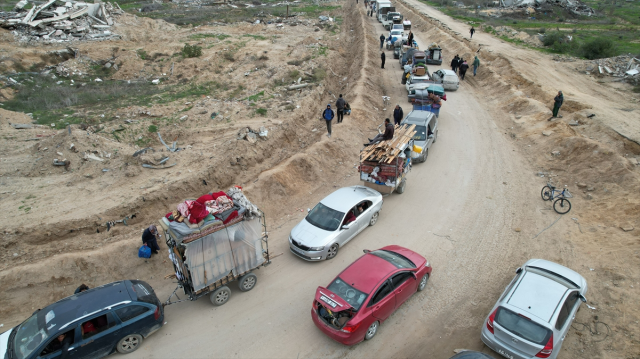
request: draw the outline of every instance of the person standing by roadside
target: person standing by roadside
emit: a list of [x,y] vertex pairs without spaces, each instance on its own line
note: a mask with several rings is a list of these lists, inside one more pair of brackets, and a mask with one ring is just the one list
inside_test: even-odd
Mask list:
[[381,68],[384,69],[384,66],[386,58],[384,51],[382,51],[381,54]]
[[472,37],[475,32],[475,30],[473,26],[472,27],[470,30],[470,38],[472,38]]
[[475,58],[472,65],[473,65],[473,76],[476,76],[477,69],[480,65],[480,61],[478,57],[476,55]]
[[155,225],[151,225],[146,229],[145,229],[142,235],[142,239],[143,245],[148,246],[151,250],[153,254],[158,254],[160,248],[157,242],[157,238],[158,234],[157,229]]
[[558,91],[557,95],[554,99],[554,105],[552,115],[553,116],[547,120],[551,121],[552,118],[560,117],[561,119],[562,115],[558,115],[559,110],[562,105],[564,100],[562,91]]
[[328,104],[326,109],[323,112],[322,116],[326,123],[328,133],[327,134],[328,137],[331,138],[331,122],[333,119],[335,115],[333,109],[332,111],[331,106],[332,105]]
[[413,47],[414,34],[413,34],[411,30],[410,29],[408,36],[408,40],[407,40],[410,47]]
[[453,59],[452,59],[451,63],[451,67],[453,72],[457,73],[457,71],[459,64],[458,62],[460,59],[458,54],[457,53]]
[[466,61],[466,60],[461,59],[462,63],[459,68],[459,72],[460,74],[461,80],[464,80],[467,69],[468,71],[469,66]]
[[401,107],[400,107],[398,103],[395,107],[393,114],[394,122],[396,125],[400,125],[401,122],[403,118],[403,111]]
[[344,114],[345,102],[345,101],[342,94],[340,94],[339,97],[336,102],[337,114],[337,123],[342,123]]
[[385,39],[385,38],[384,34],[381,34],[379,38],[380,40],[380,48],[382,51],[384,43]]

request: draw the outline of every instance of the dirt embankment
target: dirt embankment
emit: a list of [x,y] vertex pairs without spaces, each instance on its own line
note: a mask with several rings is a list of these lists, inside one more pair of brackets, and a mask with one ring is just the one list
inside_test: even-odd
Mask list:
[[[395,6],[412,21],[414,29],[431,42],[437,42],[444,50],[444,68],[456,53],[471,62],[477,53],[482,65],[474,78],[470,68],[463,85],[475,89],[496,115],[496,124],[518,145],[522,154],[539,172],[531,175],[543,176],[559,187],[567,187],[574,196],[570,216],[577,226],[565,235],[584,255],[584,263],[593,272],[585,274],[589,279],[589,303],[598,310],[582,309],[576,320],[591,326],[594,332],[609,332],[609,337],[602,341],[602,333],[593,338],[581,324],[576,324],[565,344],[571,357],[623,357],[637,356],[638,336],[629,333],[637,332],[640,309],[637,301],[632,300],[637,294],[640,281],[640,221],[638,214],[640,207],[640,169],[637,165],[640,154],[640,141],[635,123],[640,120],[640,110],[631,95],[623,90],[603,86],[594,79],[579,74],[568,65],[552,61],[550,56],[528,50],[518,49],[497,39],[488,43],[485,38],[471,41],[462,35],[461,26],[453,27],[452,22],[444,22],[424,13],[415,2],[401,1]],[[552,100],[559,88],[564,91],[565,101],[560,111],[564,118],[550,120]],[[595,321],[609,323],[610,332],[602,325],[595,329]]]
[[[382,97],[382,84],[373,79],[363,79],[363,68],[375,68],[373,60],[365,58],[363,28],[358,16],[335,35],[294,26],[277,30],[273,42],[258,39],[247,54],[238,50],[232,63],[219,60],[228,51],[221,42],[200,62],[196,59],[184,60],[179,71],[190,78],[197,73],[205,81],[218,77],[207,70],[234,71],[230,76],[238,79],[255,64],[254,54],[269,50],[262,69],[248,77],[249,82],[264,73],[267,82],[285,76],[294,70],[307,71],[319,66],[327,73],[325,79],[311,90],[276,93],[265,87],[265,93],[273,94],[267,118],[250,116],[252,108],[243,102],[218,100],[214,95],[183,105],[117,108],[111,115],[138,120],[145,138],[150,138],[153,151],[134,157],[137,148],[117,142],[108,134],[120,124],[107,124],[105,134],[94,134],[73,125],[71,132],[44,128],[16,131],[8,123],[31,123],[31,118],[1,109],[1,125],[12,133],[3,139],[2,206],[7,214],[0,233],[3,245],[0,300],[5,326],[15,324],[37,308],[70,294],[79,283],[84,282],[91,286],[124,278],[140,278],[157,285],[171,269],[170,263],[161,257],[141,261],[136,255],[142,229],[167,212],[183,199],[236,184],[244,186],[248,196],[265,211],[270,228],[277,227],[290,220],[291,213],[310,195],[320,190],[334,188],[337,181],[352,175],[359,143],[378,125],[377,113],[368,104]],[[341,135],[334,120],[334,137],[328,140],[320,113],[327,103],[333,103],[341,92],[352,105],[354,111],[347,121],[359,124],[354,133]],[[167,143],[177,140],[182,151],[170,153],[159,143],[155,134],[144,134],[144,130],[159,117],[172,111],[184,112],[188,118],[160,131]],[[161,52],[163,45],[142,36],[95,50],[111,52],[116,45],[119,49],[144,46],[149,54]],[[268,139],[253,144],[236,138],[238,132],[247,127],[256,129],[261,125],[269,130]],[[124,58],[117,76],[134,75],[143,71],[130,69],[142,65],[146,72],[168,70]],[[166,170],[149,170],[141,167],[141,163],[153,163],[166,155],[178,165]],[[225,28],[225,32],[253,33],[272,30],[242,24],[242,29]],[[330,56],[311,58],[317,46],[318,41],[327,47]],[[107,232],[105,222],[128,217],[128,226],[118,225]],[[183,32],[174,29],[173,36],[162,34],[164,41],[180,43]],[[50,167],[54,158],[71,160],[70,168]],[[148,24],[145,18],[146,28],[172,31],[170,26]],[[201,27],[198,32],[219,33],[222,29]],[[269,83],[257,82],[249,86],[259,91]],[[85,153],[99,157],[104,161],[84,160]],[[304,59],[300,65],[285,65],[290,59]],[[210,112],[221,113],[215,121],[209,118]],[[131,34],[135,32],[135,24],[128,24]],[[39,141],[25,141],[38,135]],[[88,44],[84,51],[91,54]],[[77,152],[70,149],[72,142]]]

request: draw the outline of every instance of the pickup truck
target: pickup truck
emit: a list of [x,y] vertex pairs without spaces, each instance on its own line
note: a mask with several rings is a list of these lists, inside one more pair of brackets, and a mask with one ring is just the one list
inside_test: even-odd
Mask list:
[[383,19],[382,22],[383,27],[388,30],[391,30],[392,25],[394,24],[394,19],[396,19],[395,21],[400,21],[400,25],[402,22],[402,15],[398,12],[393,11],[389,11]]

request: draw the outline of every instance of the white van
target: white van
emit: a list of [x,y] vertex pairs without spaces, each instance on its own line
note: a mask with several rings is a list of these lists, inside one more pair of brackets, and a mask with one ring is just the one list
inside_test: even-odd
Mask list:
[[451,70],[445,69],[441,69],[436,71],[432,74],[432,79],[437,83],[441,83],[445,90],[457,90],[459,87],[459,79],[456,73]]
[[383,19],[383,15],[386,19],[386,14],[390,11],[396,10],[394,9],[396,8],[391,9],[392,7],[391,2],[387,0],[378,0],[377,3],[376,12],[376,16],[379,22],[382,22]]

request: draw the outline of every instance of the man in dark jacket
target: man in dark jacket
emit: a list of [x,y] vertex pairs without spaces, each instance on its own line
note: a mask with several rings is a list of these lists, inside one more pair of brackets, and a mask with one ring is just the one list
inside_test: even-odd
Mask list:
[[331,108],[330,104],[328,104],[326,109],[323,112],[322,116],[326,123],[327,128],[328,132],[327,136],[331,139],[331,122],[334,117],[334,113],[332,109]]
[[465,60],[461,59],[462,63],[459,68],[459,72],[460,74],[461,80],[464,80],[467,69],[468,71],[469,66]]
[[453,59],[452,58],[451,65],[452,71],[456,72],[457,74],[457,70],[459,66],[459,64],[458,62],[460,59],[458,54],[457,53]]
[[409,30],[408,39],[408,43],[410,47],[413,47],[414,34],[410,31]]
[[382,52],[381,53],[381,68],[384,69],[384,66],[386,58],[384,51]]
[[563,117],[558,115],[559,110],[563,103],[563,99],[564,100],[562,91],[558,91],[558,93],[557,95],[554,99],[553,116],[549,119],[549,121],[553,118],[559,117]]
[[143,245],[150,247],[151,250],[153,254],[157,254],[160,249],[158,245],[156,237],[158,235],[156,226],[155,225],[151,225],[146,229],[145,229],[142,235],[142,239]]
[[343,120],[345,104],[342,94],[340,94],[338,100],[336,101],[337,115],[337,123],[341,123]]
[[473,26],[472,27],[470,30],[470,38],[472,38],[472,37],[475,32],[475,30]]
[[382,33],[379,38],[380,40],[380,48],[382,51],[384,43],[385,39],[385,37]]
[[396,125],[400,125],[401,122],[403,118],[403,111],[401,107],[397,104],[394,110],[393,114],[394,122]]
[[390,123],[390,119],[386,117],[385,122],[385,133],[376,135],[373,139],[369,139],[369,143],[365,143],[364,146],[368,146],[377,143],[381,141],[389,140],[393,138],[395,128],[393,124]]

